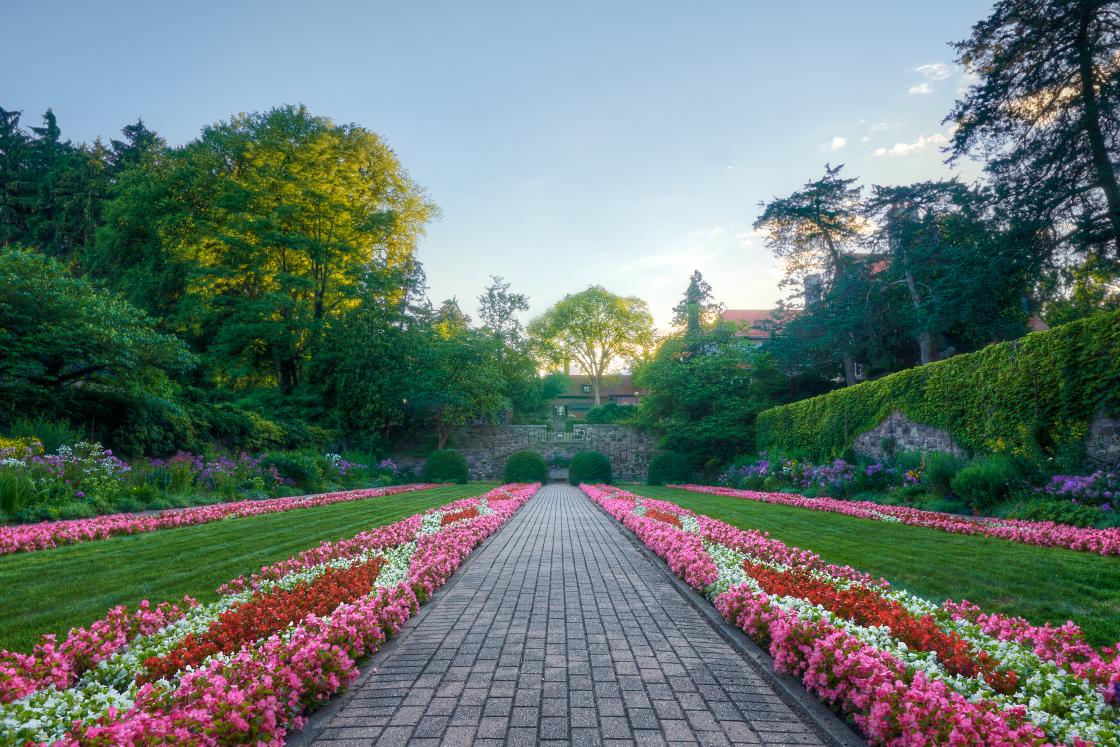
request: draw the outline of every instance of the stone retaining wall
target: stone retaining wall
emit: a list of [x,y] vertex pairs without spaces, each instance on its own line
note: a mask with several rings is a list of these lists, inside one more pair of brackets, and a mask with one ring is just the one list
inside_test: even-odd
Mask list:
[[472,479],[501,479],[507,456],[516,451],[529,450],[541,454],[547,461],[554,452],[569,457],[583,451],[598,451],[606,455],[611,461],[614,479],[621,482],[645,481],[649,463],[655,453],[654,438],[628,426],[576,424],[573,433],[564,436],[576,440],[550,441],[547,427],[542,425],[514,426],[469,426],[455,436],[453,446],[462,452],[470,467]]
[[878,426],[857,436],[853,444],[853,449],[858,456],[876,460],[884,460],[899,452],[916,451],[923,453],[931,453],[936,451],[953,453],[959,456],[966,456],[966,452],[954,442],[951,436],[947,431],[912,421],[899,411],[894,411]]
[[1098,468],[1105,469],[1115,469],[1120,468],[1120,418],[1108,417],[1103,410],[1099,410],[1095,414],[1091,423],[1086,443],[1086,456],[1089,463]]
[[[954,442],[950,433],[944,430],[912,421],[899,411],[894,411],[878,426],[857,436],[853,443],[853,449],[858,456],[870,459],[883,460],[898,452],[911,451],[930,453],[937,451],[953,453],[959,456],[967,456],[967,452]],[[1095,468],[1106,469],[1120,468],[1120,419],[1107,416],[1101,409],[1093,417],[1085,443],[1085,452],[1088,463]]]

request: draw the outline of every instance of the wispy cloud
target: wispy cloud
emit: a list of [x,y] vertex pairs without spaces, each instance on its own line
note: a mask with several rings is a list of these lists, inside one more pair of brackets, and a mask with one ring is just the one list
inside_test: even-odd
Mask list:
[[730,164],[723,166],[723,171],[729,173],[734,171],[734,165]]
[[914,69],[925,81],[914,85],[909,88],[910,95],[927,95],[933,92],[936,88],[935,84],[945,80],[950,77],[951,71],[950,67],[944,63],[939,62],[920,65]]
[[846,146],[848,141],[844,137],[837,135],[831,141],[828,146],[829,150],[836,151]]
[[918,66],[915,70],[927,80],[935,82],[944,80],[948,78],[950,74],[950,67],[944,63],[933,63]]
[[899,157],[912,155],[922,151],[931,146],[948,144],[948,137],[942,133],[937,133],[929,136],[921,135],[915,140],[911,142],[897,142],[891,148],[881,147],[872,152],[875,157]]

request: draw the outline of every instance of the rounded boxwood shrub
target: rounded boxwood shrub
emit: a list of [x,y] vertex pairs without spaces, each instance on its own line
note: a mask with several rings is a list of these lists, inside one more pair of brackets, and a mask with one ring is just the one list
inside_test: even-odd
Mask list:
[[655,455],[649,465],[647,475],[647,485],[658,486],[668,484],[681,484],[690,482],[692,478],[692,467],[687,457],[677,452],[669,451]]
[[464,457],[459,451],[451,449],[435,450],[429,456],[423,468],[423,481],[436,483],[449,482],[464,484],[469,481],[469,467]]
[[1022,482],[1022,476],[1017,464],[1009,457],[1001,455],[995,455],[975,460],[960,470],[951,480],[952,493],[967,502],[975,512],[986,512],[998,504],[1007,501]]
[[587,451],[578,453],[572,457],[569,467],[569,481],[571,485],[588,484],[610,484],[612,477],[612,470],[610,460],[604,454],[594,451]]
[[270,454],[261,460],[261,466],[265,469],[275,467],[278,473],[284,478],[290,480],[302,489],[317,489],[321,485],[323,474],[316,456],[312,454],[298,453],[285,453],[279,452]]
[[525,450],[512,453],[507,458],[504,471],[503,481],[507,483],[544,483],[548,481],[548,465],[543,456],[533,451]]

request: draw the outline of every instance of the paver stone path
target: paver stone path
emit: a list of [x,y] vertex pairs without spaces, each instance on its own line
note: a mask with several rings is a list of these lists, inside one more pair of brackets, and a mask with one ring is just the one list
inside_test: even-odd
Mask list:
[[292,742],[319,745],[420,744],[662,744],[667,743],[805,745],[825,744],[797,709],[786,704],[743,656],[722,637],[612,521],[574,487],[546,485],[466,564],[452,586],[435,598],[426,612],[374,661],[377,670],[364,675],[336,705],[320,715]]

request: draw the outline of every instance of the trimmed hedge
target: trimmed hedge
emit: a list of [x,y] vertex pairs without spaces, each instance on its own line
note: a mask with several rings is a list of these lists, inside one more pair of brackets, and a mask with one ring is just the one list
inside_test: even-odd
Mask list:
[[941,361],[903,371],[809,399],[763,411],[756,420],[759,449],[803,457],[818,462],[840,457],[859,434],[875,427],[896,409],[912,420],[948,431],[956,443],[975,454],[1007,453],[1035,461],[1053,458],[1062,466],[1076,464],[1083,456],[1083,443],[1095,411],[1103,408],[1109,414],[1120,412],[1120,312],[1108,312]]
[[687,457],[683,454],[677,452],[669,451],[655,455],[650,462],[647,474],[647,484],[651,486],[658,486],[668,484],[684,484],[692,481],[692,467]]
[[582,483],[591,484],[610,484],[612,477],[612,469],[610,461],[604,454],[594,451],[586,451],[575,454],[572,458],[569,467],[569,482],[573,485],[578,485]]
[[469,466],[461,453],[452,449],[434,450],[429,456],[423,468],[423,481],[428,482],[440,483],[447,482],[452,482],[463,484],[467,483],[469,479]]
[[503,482],[508,483],[547,483],[549,470],[548,465],[544,458],[536,452],[525,450],[511,453],[507,458],[504,471]]

